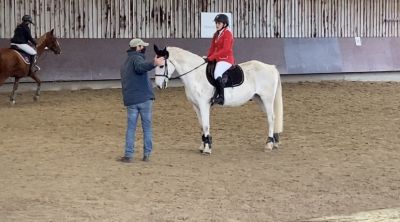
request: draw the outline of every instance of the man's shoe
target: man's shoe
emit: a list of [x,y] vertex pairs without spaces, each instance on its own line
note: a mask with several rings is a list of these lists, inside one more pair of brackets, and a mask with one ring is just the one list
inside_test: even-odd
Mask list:
[[149,155],[145,155],[145,157],[144,155],[142,160],[146,162],[149,162],[150,160],[150,156]]
[[132,158],[130,157],[126,157],[125,156],[121,157],[120,159],[117,159],[121,162],[126,163],[131,163],[132,162]]

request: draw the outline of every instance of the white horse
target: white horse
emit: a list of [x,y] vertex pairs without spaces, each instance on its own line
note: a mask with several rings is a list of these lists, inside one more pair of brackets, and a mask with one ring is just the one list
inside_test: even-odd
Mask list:
[[[154,46],[157,56],[164,56],[166,60],[165,66],[156,67],[155,72],[155,82],[158,88],[165,89],[170,79],[180,78],[184,85],[187,98],[192,104],[196,113],[203,133],[202,138],[202,144],[200,147],[200,151],[205,154],[211,154],[211,141],[209,120],[210,112],[210,98],[212,98],[214,92],[214,88],[207,79],[206,74],[206,66],[203,58],[188,51],[175,47],[168,47],[161,50]],[[282,90],[279,72],[274,65],[270,65],[257,61],[254,60],[239,64],[244,73],[244,80],[241,85],[231,88],[225,88],[225,101],[223,106],[240,106],[250,100],[256,101],[267,115],[268,128],[268,138],[265,146],[265,150],[271,150],[278,147],[279,139],[279,134],[283,129],[283,113]],[[178,77],[171,78],[172,73],[176,70],[179,75]]]

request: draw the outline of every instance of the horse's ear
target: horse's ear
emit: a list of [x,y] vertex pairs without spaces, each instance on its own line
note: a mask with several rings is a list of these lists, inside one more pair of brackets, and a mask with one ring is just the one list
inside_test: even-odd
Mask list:
[[162,51],[163,54],[166,59],[169,57],[169,53],[166,48],[165,46],[164,49]]
[[158,46],[154,44],[154,50],[157,55],[159,55],[160,50],[159,50]]
[[53,36],[54,33],[54,30],[53,28],[50,32]]

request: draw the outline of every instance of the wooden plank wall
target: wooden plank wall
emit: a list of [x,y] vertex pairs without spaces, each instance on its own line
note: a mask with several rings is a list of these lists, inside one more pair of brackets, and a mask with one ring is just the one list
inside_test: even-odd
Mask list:
[[235,37],[242,38],[295,38],[330,37],[399,37],[398,27],[399,21],[400,0],[0,0],[0,38],[11,38],[13,30],[24,14],[31,14],[36,24],[33,28],[33,34],[37,37],[54,27],[56,35],[63,38],[129,38],[133,37],[150,38],[200,38],[200,12],[231,12],[233,16],[233,29]]

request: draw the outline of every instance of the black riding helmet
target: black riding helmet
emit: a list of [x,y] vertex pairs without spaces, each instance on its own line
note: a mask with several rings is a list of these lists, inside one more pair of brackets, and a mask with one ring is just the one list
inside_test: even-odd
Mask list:
[[22,17],[22,21],[24,22],[28,22],[32,24],[34,24],[32,21],[32,17],[29,15],[25,15]]
[[219,14],[215,17],[214,22],[218,23],[216,22],[220,22],[226,25],[227,26],[229,26],[229,20],[227,15],[223,14]]

